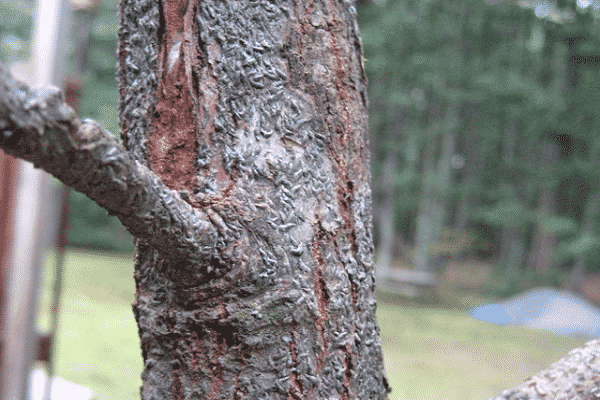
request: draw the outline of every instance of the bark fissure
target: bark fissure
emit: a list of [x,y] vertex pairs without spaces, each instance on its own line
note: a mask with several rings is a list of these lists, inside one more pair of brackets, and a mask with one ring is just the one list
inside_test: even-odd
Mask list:
[[[318,355],[317,362],[317,372],[319,372],[322,368],[328,353],[328,342],[326,334],[326,328],[327,310],[329,299],[324,279],[324,274],[325,262],[320,247],[320,240],[318,239],[313,242],[312,252],[316,265],[314,271],[314,288],[317,300],[318,310],[318,315],[315,323],[320,339],[322,347]],[[323,238],[326,236],[321,232],[317,238]]]
[[304,388],[302,383],[299,379],[299,374],[297,369],[299,365],[298,360],[298,352],[296,346],[297,325],[294,322],[291,327],[291,337],[289,341],[290,352],[293,364],[291,373],[289,377],[291,384],[289,391],[289,395],[288,400],[294,400],[301,399],[304,392]]
[[152,133],[149,138],[149,161],[153,169],[170,189],[192,191],[195,174],[196,156],[198,152],[196,147],[197,107],[197,97],[194,90],[192,71],[196,66],[193,62],[197,45],[191,38],[197,35],[192,35],[193,31],[192,21],[194,12],[193,1],[189,1],[185,6],[177,1],[165,0],[161,2],[164,19],[164,32],[159,45],[160,62],[156,73],[159,77],[152,129]]

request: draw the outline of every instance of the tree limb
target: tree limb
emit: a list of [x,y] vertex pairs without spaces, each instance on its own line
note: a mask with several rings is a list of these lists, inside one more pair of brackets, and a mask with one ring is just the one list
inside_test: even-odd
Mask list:
[[589,400],[600,399],[600,338],[589,342],[584,346],[571,351],[563,358],[516,387],[505,391],[490,400]]
[[65,102],[61,91],[54,87],[33,90],[13,77],[0,62],[0,148],[14,156],[32,162],[34,166],[48,172],[69,186],[85,194],[120,220],[128,231],[137,238],[144,239],[165,257],[177,263],[201,263],[212,255],[217,232],[206,214],[184,201],[177,192],[166,187],[156,174],[130,157],[125,148],[109,133],[92,120],[80,120],[74,111]]

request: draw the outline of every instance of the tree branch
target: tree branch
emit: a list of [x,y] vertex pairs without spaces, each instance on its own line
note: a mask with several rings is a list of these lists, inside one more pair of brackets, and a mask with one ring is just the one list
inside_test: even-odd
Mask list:
[[566,356],[513,389],[506,390],[490,400],[567,400],[576,399],[587,400],[600,399],[600,338],[589,342],[583,347],[572,350]]
[[90,119],[80,120],[72,109],[65,102],[61,91],[53,87],[37,90],[33,90],[13,77],[0,62],[0,148],[17,157],[32,162],[36,168],[43,169],[71,187],[85,194],[108,211],[112,215],[116,215],[130,233],[138,238],[145,239],[165,257],[173,262],[201,263],[212,255],[217,232],[205,213],[191,206],[180,197],[179,193],[166,187],[156,174],[130,157],[126,150],[113,136]]

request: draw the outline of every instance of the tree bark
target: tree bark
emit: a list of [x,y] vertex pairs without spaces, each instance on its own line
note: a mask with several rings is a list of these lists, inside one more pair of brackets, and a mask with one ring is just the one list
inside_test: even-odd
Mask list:
[[193,208],[209,212],[217,232],[214,252],[199,269],[212,270],[198,278],[169,263],[144,237],[137,241],[136,273],[137,299],[134,308],[139,327],[145,364],[142,393],[144,398],[386,398],[387,389],[375,315],[367,138],[366,93],[356,18],[351,4],[320,1],[288,2],[191,1],[186,4],[123,1],[121,5],[120,68],[121,121],[125,145],[139,162],[151,167],[168,187],[179,191]]
[[120,6],[119,63],[120,113],[125,149],[92,121],[79,121],[56,92],[31,92],[2,71],[1,144],[8,152],[30,161],[84,193],[117,217],[136,238],[136,300],[134,306],[145,366],[141,394],[143,399],[229,399],[233,398],[384,399],[390,389],[384,372],[375,308],[371,209],[365,78],[354,6],[351,2],[219,1],[159,2],[123,0]]

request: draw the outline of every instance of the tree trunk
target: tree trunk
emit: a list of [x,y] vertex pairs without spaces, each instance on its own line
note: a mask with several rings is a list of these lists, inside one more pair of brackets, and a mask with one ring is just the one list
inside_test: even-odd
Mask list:
[[598,399],[600,391],[600,356],[600,340],[596,339],[587,343],[583,347],[572,350],[564,357],[546,369],[531,377],[515,388],[506,390],[489,400],[579,400]]
[[415,270],[437,272],[436,257],[430,253],[431,244],[438,242],[447,216],[448,201],[452,178],[451,160],[454,153],[456,132],[459,120],[459,104],[451,101],[447,107],[443,130],[440,134],[441,142],[439,160],[435,161],[435,143],[437,136],[433,137],[426,152],[426,160],[424,164],[424,172],[423,195],[418,209],[415,245]]
[[169,188],[176,190],[195,209],[204,211],[217,232],[206,257],[194,268],[170,262],[146,240],[138,238],[135,273],[137,293],[134,309],[139,328],[144,364],[142,398],[223,398],[386,398],[387,388],[375,315],[365,80],[354,7],[348,2],[309,1],[291,2],[190,1],[186,3],[124,0],[120,10],[119,72],[123,142],[135,159],[152,169]]

